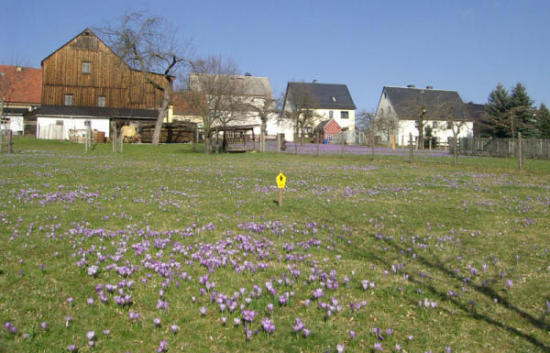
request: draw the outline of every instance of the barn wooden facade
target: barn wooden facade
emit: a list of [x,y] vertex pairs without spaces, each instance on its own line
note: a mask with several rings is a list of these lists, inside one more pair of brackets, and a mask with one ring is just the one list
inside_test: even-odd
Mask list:
[[[140,109],[155,109],[159,107],[162,101],[162,92],[154,88],[146,79],[145,75],[140,71],[133,69],[118,56],[98,37],[90,29],[86,29],[42,61],[42,105],[65,105],[97,107]],[[159,74],[150,74],[151,78],[160,82],[165,78]]]

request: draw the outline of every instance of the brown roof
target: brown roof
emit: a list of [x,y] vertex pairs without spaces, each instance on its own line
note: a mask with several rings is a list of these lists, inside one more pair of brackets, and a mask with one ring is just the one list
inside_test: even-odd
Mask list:
[[[174,92],[172,96],[172,101],[173,109],[175,114],[199,114],[198,107],[194,107],[192,103],[192,95],[196,95],[196,92],[188,91],[182,92]],[[204,100],[204,104],[206,101],[206,97],[200,97]]]
[[0,94],[6,94],[5,98],[5,102],[16,103],[41,104],[42,75],[42,69],[24,67],[18,66],[0,65],[0,70],[3,74],[0,78]]

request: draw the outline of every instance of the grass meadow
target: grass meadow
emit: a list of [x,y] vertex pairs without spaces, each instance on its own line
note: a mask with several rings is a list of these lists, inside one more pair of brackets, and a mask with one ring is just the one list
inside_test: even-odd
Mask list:
[[[82,145],[21,138],[15,140],[15,153],[0,156],[0,352],[434,352],[550,352],[550,162],[528,160],[522,172],[511,159],[461,158],[456,166],[449,157],[419,157],[409,164],[406,157],[355,155],[315,156],[269,153],[203,155],[184,145],[125,145],[123,154],[113,154],[109,145],[99,145],[86,155]],[[280,170],[288,176],[282,208],[278,206],[275,178]]]

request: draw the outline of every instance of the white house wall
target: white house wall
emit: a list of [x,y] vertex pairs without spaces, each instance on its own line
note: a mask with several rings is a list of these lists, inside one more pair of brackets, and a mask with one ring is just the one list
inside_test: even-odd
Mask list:
[[[109,119],[95,119],[73,118],[37,117],[37,126],[36,137],[39,139],[56,139],[69,140],[70,130],[79,130],[82,132],[86,130],[85,122],[90,120],[92,132],[94,130],[105,132],[105,137],[109,137],[110,126]],[[57,125],[58,121],[62,121],[63,125]]]
[[[418,130],[416,127],[416,121],[412,120],[400,120],[399,123],[398,132],[396,136],[396,143],[401,146],[408,145],[409,141],[409,134],[412,134],[413,140],[418,140]],[[453,137],[452,129],[447,129],[447,121],[436,121],[428,120],[424,122],[424,129],[428,126],[432,127],[432,136],[437,138],[439,142],[447,143],[448,139]],[[460,128],[458,138],[469,137],[473,137],[473,122],[465,122]]]

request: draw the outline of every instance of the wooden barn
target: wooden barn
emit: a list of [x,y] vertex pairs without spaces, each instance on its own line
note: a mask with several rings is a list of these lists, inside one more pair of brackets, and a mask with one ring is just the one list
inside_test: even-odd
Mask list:
[[[104,120],[121,119],[134,120],[144,122],[156,120],[157,110],[162,101],[162,93],[151,85],[141,71],[133,69],[117,55],[97,36],[89,29],[85,29],[42,61],[42,85],[41,108],[34,112],[32,118],[36,119],[38,138],[58,138],[58,135],[43,133],[47,131],[56,131],[60,129],[51,125],[79,126],[89,119],[93,126],[96,119]],[[110,136],[109,123],[94,124],[104,132],[106,136]],[[148,76],[160,83],[164,76],[159,74],[152,74]],[[66,139],[68,134],[63,134],[62,138]]]

